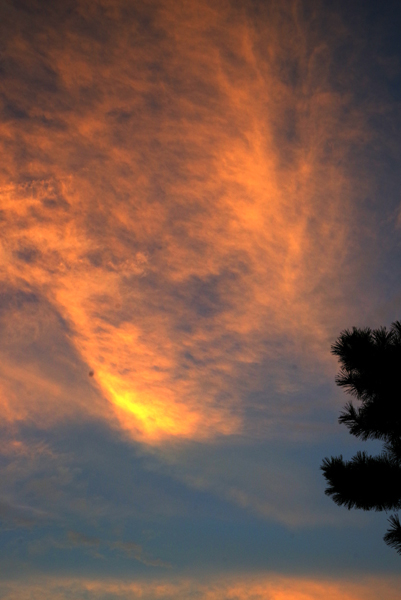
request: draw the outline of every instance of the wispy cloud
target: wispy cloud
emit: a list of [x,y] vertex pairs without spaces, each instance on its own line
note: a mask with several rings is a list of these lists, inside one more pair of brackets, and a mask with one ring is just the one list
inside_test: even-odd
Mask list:
[[[323,39],[292,2],[268,5],[263,21],[227,3],[190,2],[125,3],[81,1],[71,11],[55,8],[44,14],[38,3],[29,8],[9,9],[10,24],[2,88],[4,129],[2,139],[1,277],[12,301],[4,308],[4,320],[19,323],[8,335],[26,349],[24,369],[17,355],[5,362],[3,405],[9,420],[59,420],[78,413],[97,415],[123,428],[135,439],[154,444],[170,436],[199,439],[241,432],[246,421],[247,395],[270,384],[272,407],[277,393],[282,396],[302,388],[307,374],[317,373],[329,341],[347,309],[344,302],[361,270],[360,261],[351,259],[357,241],[353,227],[355,188],[348,163],[352,154],[369,136],[362,114],[348,97],[332,85],[331,39]],[[42,372],[49,355],[69,346],[69,364],[59,362],[52,375]],[[59,343],[38,356],[35,343],[48,334],[58,331]],[[289,359],[300,367],[291,383],[286,368]],[[68,368],[68,384],[59,374]]]
[[162,567],[166,568],[172,565],[157,558],[154,558],[145,552],[141,545],[131,541],[113,540],[112,541],[86,535],[77,531],[68,531],[66,539],[61,541],[59,540],[51,542],[50,545],[61,548],[83,548],[88,550],[93,553],[96,558],[106,558],[101,554],[102,549],[117,552],[140,562],[149,567]]

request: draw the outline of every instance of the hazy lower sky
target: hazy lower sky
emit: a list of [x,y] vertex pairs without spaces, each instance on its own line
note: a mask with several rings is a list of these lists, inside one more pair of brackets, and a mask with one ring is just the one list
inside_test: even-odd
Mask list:
[[342,453],[346,458],[362,447],[336,420],[347,398],[333,383],[338,368],[329,347],[345,327],[389,325],[401,316],[401,3],[384,0],[0,0],[0,186],[0,399],[2,410],[0,446],[0,597],[5,600],[389,600],[399,599],[401,558],[382,541],[389,515],[340,509],[324,495],[325,483],[319,468],[323,457]]

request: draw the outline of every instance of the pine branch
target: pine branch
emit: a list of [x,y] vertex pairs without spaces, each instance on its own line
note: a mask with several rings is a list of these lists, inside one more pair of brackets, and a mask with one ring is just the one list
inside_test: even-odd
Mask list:
[[386,441],[390,441],[395,438],[399,437],[401,429],[401,402],[393,403],[392,411],[385,402],[374,402],[370,401],[364,403],[361,408],[357,408],[350,402],[346,404],[338,419],[340,424],[345,424],[349,430],[351,434],[365,441],[369,439],[377,439]]
[[395,549],[397,553],[401,555],[401,526],[398,515],[392,515],[388,520],[391,526],[383,538],[386,544]]
[[364,452],[358,452],[351,461],[345,462],[342,456],[324,459],[321,468],[328,485],[325,493],[332,498],[337,505],[345,506],[349,509],[354,508],[381,511],[401,508],[401,465],[386,454],[375,457],[369,456]]

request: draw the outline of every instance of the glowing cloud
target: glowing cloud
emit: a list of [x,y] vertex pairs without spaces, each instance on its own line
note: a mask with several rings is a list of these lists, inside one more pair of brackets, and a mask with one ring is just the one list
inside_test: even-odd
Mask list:
[[[78,393],[67,410],[64,390],[52,390],[47,411],[57,420],[73,410],[93,413],[118,422],[133,438],[154,444],[170,436],[200,439],[240,432],[244,422],[244,378],[255,366],[271,360],[272,390],[289,391],[277,362],[281,353],[290,352],[306,365],[316,361],[343,309],[340,301],[349,286],[343,275],[349,257],[352,210],[352,180],[346,166],[347,153],[366,136],[363,123],[348,99],[327,85],[331,50],[296,12],[296,3],[284,3],[280,11],[272,4],[262,26],[253,16],[222,2],[136,2],[130,9],[125,2],[83,2],[65,17],[52,15],[30,35],[25,35],[28,21],[8,36],[8,56],[19,68],[8,70],[2,84],[9,115],[2,135],[1,278],[7,289],[35,295],[38,307],[46,303],[64,320],[66,338],[92,376],[93,400],[89,403]],[[8,419],[41,419],[43,412],[28,395],[13,412],[11,398],[21,374],[11,364],[2,397]],[[43,379],[36,367],[22,376],[30,386]],[[277,349],[290,333],[292,348]],[[14,303],[12,317],[24,317]],[[260,373],[252,380],[255,390],[260,384]],[[348,262],[349,274],[360,268]],[[309,356],[301,358],[306,344]]]
[[127,581],[117,581],[66,579],[50,578],[46,580],[28,583],[4,584],[0,587],[4,600],[23,600],[31,598],[33,593],[44,599],[63,600],[73,595],[77,598],[84,597],[90,600],[101,600],[111,597],[124,599],[133,598],[141,598],[145,600],[162,600],[199,598],[205,600],[319,600],[323,598],[330,600],[375,600],[381,596],[391,600],[396,600],[399,582],[395,579],[388,581],[380,579],[367,578],[363,584],[347,580],[333,580],[278,577],[274,575],[259,576],[255,575],[235,579],[223,578],[213,580],[208,584],[202,584],[192,579],[184,579],[177,581],[156,581],[152,582],[142,581],[131,582]]

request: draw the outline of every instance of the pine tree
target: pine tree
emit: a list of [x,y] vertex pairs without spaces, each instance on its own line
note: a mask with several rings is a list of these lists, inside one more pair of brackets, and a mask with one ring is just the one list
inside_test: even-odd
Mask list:
[[[338,357],[341,369],[336,379],[336,383],[360,402],[359,407],[350,402],[346,404],[339,418],[339,423],[346,424],[351,434],[363,440],[375,439],[383,441],[383,452],[377,456],[371,456],[364,452],[359,452],[348,462],[341,456],[324,459],[321,468],[328,485],[325,493],[339,505],[366,510],[384,511],[401,509],[401,322],[396,321],[388,331],[385,327],[374,330],[369,328],[361,329],[344,330],[331,348],[333,354]],[[390,527],[384,537],[384,541],[401,555],[401,526],[398,515],[392,515],[389,519]]]

